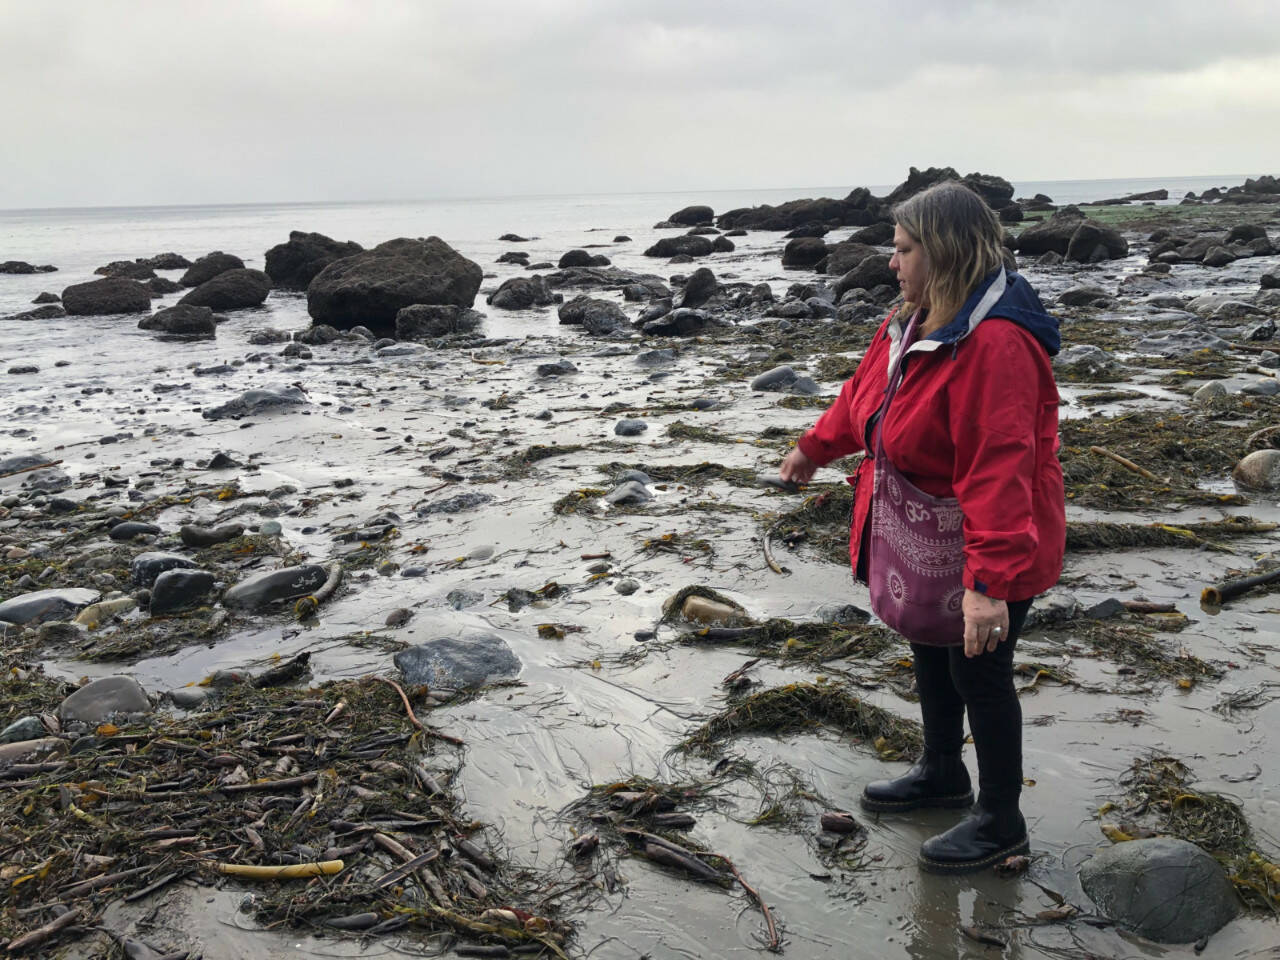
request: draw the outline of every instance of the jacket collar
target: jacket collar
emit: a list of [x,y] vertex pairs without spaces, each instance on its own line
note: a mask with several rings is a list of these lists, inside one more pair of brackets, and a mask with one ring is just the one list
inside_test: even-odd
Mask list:
[[[947,325],[926,337],[918,337],[906,352],[932,352],[944,346],[956,344],[973,332],[982,321],[992,314],[992,310],[1004,295],[1009,283],[1006,270],[1002,267],[983,281],[968,297],[955,318]],[[891,320],[888,326],[888,334],[891,341],[888,364],[891,371],[901,349],[901,340],[909,318],[903,318],[900,311]]]

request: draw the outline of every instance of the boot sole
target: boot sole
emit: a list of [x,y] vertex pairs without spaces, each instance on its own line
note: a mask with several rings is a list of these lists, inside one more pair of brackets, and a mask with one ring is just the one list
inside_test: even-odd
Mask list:
[[971,790],[964,794],[960,794],[903,801],[875,800],[864,795],[859,798],[862,809],[871,812],[905,812],[922,808],[962,808],[971,807],[975,801],[975,796]]
[[1025,837],[1019,842],[978,860],[953,862],[933,860],[921,854],[917,860],[921,869],[929,873],[954,875],[981,871],[998,863],[1010,856],[1029,854],[1030,850],[1029,837]]

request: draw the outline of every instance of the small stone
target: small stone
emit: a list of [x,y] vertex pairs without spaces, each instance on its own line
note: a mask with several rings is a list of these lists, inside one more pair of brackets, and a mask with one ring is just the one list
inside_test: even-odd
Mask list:
[[428,571],[426,567],[418,565],[412,565],[403,568],[400,572],[401,577],[406,578],[419,578],[427,575]]
[[177,707],[188,710],[196,708],[205,702],[209,696],[207,689],[202,687],[194,686],[192,687],[184,687],[168,691],[167,696]]
[[399,569],[399,565],[389,560],[385,560],[377,566],[377,572],[380,576],[389,577],[396,573]]
[[1263,492],[1273,492],[1280,491],[1280,450],[1272,449],[1264,449],[1252,452],[1239,461],[1233,470],[1232,477],[1238,487],[1247,490]]
[[227,590],[222,601],[227,607],[262,608],[276,602],[293,599],[308,595],[323,584],[327,578],[328,573],[325,567],[314,564],[304,564],[298,566],[263,572],[249,577]]
[[77,690],[63,701],[58,710],[58,717],[65,722],[78,720],[91,724],[100,723],[119,713],[125,714],[146,712],[151,709],[150,702],[140,684],[130,676],[113,676],[95,680]]
[[413,686],[444,687],[455,689],[477,688],[493,681],[518,675],[523,665],[506,642],[495,636],[485,634],[458,639],[442,638],[398,652],[393,659],[396,666],[402,672],[405,683]]
[[1196,390],[1192,397],[1193,401],[1199,403],[1203,403],[1216,398],[1228,395],[1229,391],[1225,382],[1220,380],[1215,380],[1207,383]]
[[45,736],[47,731],[42,721],[37,716],[26,716],[15,721],[4,728],[0,733],[0,744],[6,744],[34,740]]
[[480,561],[489,559],[494,555],[495,549],[492,545],[483,545],[473,549],[466,555],[468,560],[473,560]]
[[282,526],[278,521],[272,520],[268,520],[261,524],[258,531],[261,535],[268,536],[278,536],[282,531]]
[[784,365],[777,367],[758,376],[751,382],[750,389],[754,391],[780,391],[785,389],[795,382],[798,375],[792,367]]
[[616,582],[614,588],[617,593],[623,596],[628,596],[634,594],[641,588],[637,581],[630,579],[624,579]]
[[1121,601],[1115,598],[1108,598],[1082,611],[1084,616],[1096,620],[1102,620],[1111,618],[1125,612],[1125,606]]
[[197,564],[188,558],[175,554],[159,552],[146,552],[136,556],[130,566],[132,583],[142,587],[151,587],[161,574],[169,570],[181,568],[194,568]]
[[119,541],[127,541],[139,536],[147,536],[158,535],[161,531],[159,527],[155,525],[138,521],[125,521],[112,527],[108,534],[111,539]]
[[653,498],[644,485],[635,481],[628,481],[619,485],[605,497],[607,502],[614,505],[626,505],[643,503]]
[[202,548],[219,544],[243,535],[245,528],[242,524],[234,523],[230,523],[215,527],[208,527],[192,524],[183,525],[180,529],[180,536],[184,544],[191,547]]
[[619,436],[628,437],[633,437],[638,436],[648,430],[648,425],[645,421],[637,419],[624,419],[615,424],[614,433]]
[[407,608],[397,608],[389,613],[385,619],[385,625],[394,628],[402,626],[410,621],[413,615],[412,611]]
[[479,592],[458,588],[450,591],[446,596],[446,603],[455,610],[461,610],[467,607],[480,603],[484,597]]
[[577,373],[578,369],[573,363],[563,358],[554,363],[545,363],[537,366],[536,372],[539,377],[553,377]]

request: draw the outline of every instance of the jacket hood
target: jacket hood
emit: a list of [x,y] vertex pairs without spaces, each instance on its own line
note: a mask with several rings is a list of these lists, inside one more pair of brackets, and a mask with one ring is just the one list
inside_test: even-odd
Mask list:
[[952,321],[928,338],[946,344],[955,344],[972,332],[981,321],[991,316],[1004,318],[1016,323],[1036,337],[1051,357],[1057,354],[1061,344],[1058,320],[1046,311],[1034,289],[1022,275],[1001,269],[990,275],[973,291]]

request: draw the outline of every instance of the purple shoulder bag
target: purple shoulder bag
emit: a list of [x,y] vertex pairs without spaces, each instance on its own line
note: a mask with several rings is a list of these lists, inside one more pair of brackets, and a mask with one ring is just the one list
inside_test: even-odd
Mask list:
[[901,382],[903,359],[912,341],[919,314],[913,315],[903,335],[902,348],[890,372],[888,388],[875,427],[874,473],[867,573],[872,610],[884,623],[911,642],[936,646],[948,646],[963,643],[964,623],[962,611],[964,554],[963,515],[957,498],[937,498],[915,487],[885,456],[882,439],[883,424],[891,402]]

